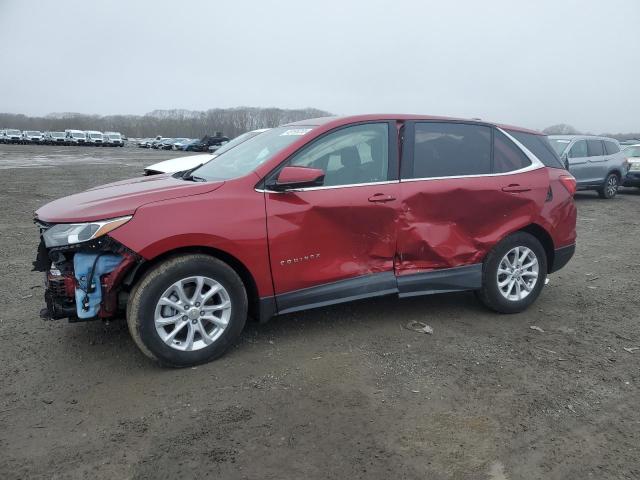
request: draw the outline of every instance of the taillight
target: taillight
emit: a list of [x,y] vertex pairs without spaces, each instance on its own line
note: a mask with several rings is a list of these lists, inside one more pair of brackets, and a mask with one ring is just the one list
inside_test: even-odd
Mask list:
[[562,175],[558,178],[562,184],[567,190],[570,194],[572,196],[575,194],[577,186],[576,180],[573,176],[569,175]]

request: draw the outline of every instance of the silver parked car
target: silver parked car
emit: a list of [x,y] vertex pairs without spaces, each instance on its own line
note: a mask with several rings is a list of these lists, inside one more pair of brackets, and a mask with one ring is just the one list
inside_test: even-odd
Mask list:
[[628,164],[625,160],[625,156],[621,153],[618,141],[612,138],[586,135],[550,135],[548,138],[552,146],[560,157],[569,171],[577,179],[577,186],[579,190],[596,190],[601,198],[610,199],[616,196],[621,181],[627,173]]

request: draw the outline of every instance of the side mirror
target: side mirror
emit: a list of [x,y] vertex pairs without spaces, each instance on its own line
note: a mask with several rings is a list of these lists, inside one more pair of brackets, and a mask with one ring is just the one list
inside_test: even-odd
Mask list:
[[269,188],[276,191],[283,191],[300,188],[322,186],[325,174],[323,170],[314,168],[291,166],[287,166],[281,170],[274,184],[269,185]]

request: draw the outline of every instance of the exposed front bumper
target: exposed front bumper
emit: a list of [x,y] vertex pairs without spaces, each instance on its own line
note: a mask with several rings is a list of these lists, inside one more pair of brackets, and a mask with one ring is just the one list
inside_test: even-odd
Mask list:
[[555,249],[553,263],[549,269],[549,273],[555,272],[559,270],[565,266],[573,256],[575,252],[575,243],[561,248]]

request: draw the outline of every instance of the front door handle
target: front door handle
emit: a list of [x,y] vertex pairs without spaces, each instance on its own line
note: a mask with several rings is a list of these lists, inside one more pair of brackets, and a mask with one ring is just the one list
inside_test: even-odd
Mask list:
[[502,188],[502,191],[507,192],[514,193],[527,192],[531,190],[531,188],[526,186],[524,186],[517,184],[511,184]]
[[377,203],[383,203],[392,201],[396,200],[396,198],[390,195],[385,194],[381,193],[377,193],[368,198],[369,203],[370,202]]

